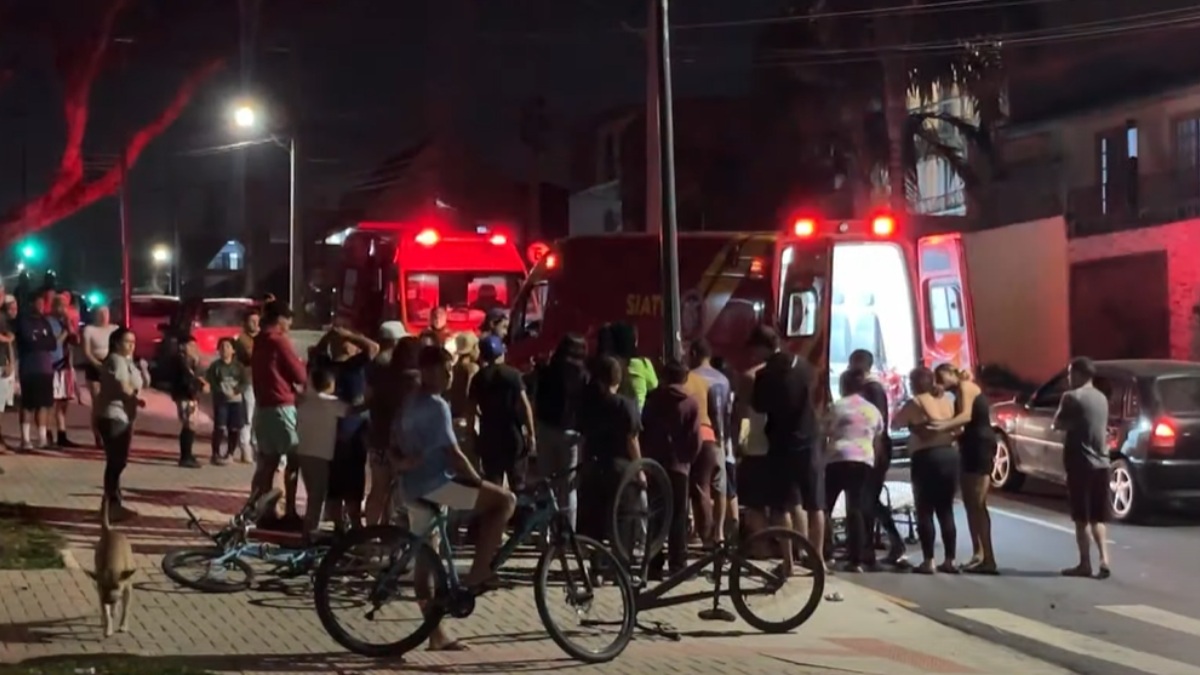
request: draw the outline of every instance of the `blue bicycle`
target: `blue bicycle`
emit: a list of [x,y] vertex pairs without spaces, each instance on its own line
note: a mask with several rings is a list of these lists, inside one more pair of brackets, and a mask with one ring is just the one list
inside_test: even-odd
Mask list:
[[[414,533],[394,525],[373,526],[351,532],[335,542],[322,561],[314,577],[314,597],[318,615],[328,634],[344,647],[357,654],[376,657],[401,655],[423,644],[446,615],[462,619],[474,613],[476,594],[461,584],[447,525],[448,513],[435,503],[421,503],[416,506],[430,509],[434,515],[427,531]],[[552,486],[574,472],[575,468],[544,478],[518,495],[517,531],[502,544],[491,567],[497,572],[524,542],[540,542],[544,546],[533,574],[534,600],[542,623],[555,643],[572,657],[587,663],[607,662],[617,657],[627,645],[635,627],[635,599],[630,577],[614,555],[598,541],[575,533],[565,513],[561,511]],[[565,621],[553,617],[554,600],[560,600],[567,610]],[[397,619],[390,612],[410,610],[411,619]],[[357,590],[361,598],[347,600],[342,590]],[[600,638],[597,644],[582,643],[594,634]],[[337,615],[339,609],[350,609],[348,618]],[[611,613],[607,620],[595,617],[602,611]],[[402,626],[400,621],[412,621],[412,626]]]
[[232,593],[247,590],[253,585],[256,573],[246,559],[262,561],[270,565],[269,574],[281,578],[290,578],[311,574],[328,549],[328,545],[316,545],[293,548],[249,540],[255,525],[277,502],[282,494],[279,489],[274,489],[258,498],[252,497],[241,510],[220,531],[213,533],[206,529],[189,507],[183,506],[189,518],[189,529],[196,530],[214,544],[206,548],[176,550],[165,554],[161,563],[162,570],[171,579],[182,586],[206,593]]

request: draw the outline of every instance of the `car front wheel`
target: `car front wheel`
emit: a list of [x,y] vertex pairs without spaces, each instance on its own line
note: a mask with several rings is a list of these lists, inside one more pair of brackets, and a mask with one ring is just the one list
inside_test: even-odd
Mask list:
[[1006,436],[999,434],[997,440],[997,447],[991,474],[991,480],[993,488],[1016,492],[1020,489],[1024,481],[1025,476],[1017,469],[1009,440]]
[[1110,471],[1109,487],[1111,511],[1114,520],[1121,522],[1135,522],[1141,519],[1146,513],[1148,509],[1134,476],[1132,469],[1126,460],[1120,459],[1113,462]]

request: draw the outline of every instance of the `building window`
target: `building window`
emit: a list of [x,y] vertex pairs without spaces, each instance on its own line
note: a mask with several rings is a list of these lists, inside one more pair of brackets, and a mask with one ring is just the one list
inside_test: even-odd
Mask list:
[[1174,182],[1175,200],[1188,201],[1200,198],[1200,115],[1175,121],[1174,127],[1175,178]]

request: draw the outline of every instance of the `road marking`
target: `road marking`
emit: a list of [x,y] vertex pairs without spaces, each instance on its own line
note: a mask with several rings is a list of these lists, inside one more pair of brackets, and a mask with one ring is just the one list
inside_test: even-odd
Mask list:
[[1140,672],[1156,674],[1169,673],[1173,675],[1200,675],[1200,667],[1120,646],[1100,639],[1061,629],[998,609],[947,609],[950,614],[1065,651],[1129,668]]
[[1168,611],[1145,605],[1108,605],[1106,606],[1098,606],[1097,609],[1160,627],[1200,637],[1200,620]]
[[[989,505],[988,508],[991,513],[998,514],[1010,518],[1072,535],[1075,536],[1075,529],[1073,524],[1069,526],[1057,523],[1027,515],[1014,511]],[[1111,539],[1106,539],[1107,543],[1112,544],[1117,543]]]

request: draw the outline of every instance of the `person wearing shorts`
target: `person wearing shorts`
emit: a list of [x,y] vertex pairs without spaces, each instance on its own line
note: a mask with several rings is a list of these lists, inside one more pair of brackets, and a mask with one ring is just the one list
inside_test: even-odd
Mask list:
[[702,447],[691,467],[690,482],[691,501],[697,533],[706,546],[723,541],[726,512],[726,488],[727,480],[724,444],[727,429],[731,426],[731,388],[728,377],[712,366],[712,349],[706,340],[700,339],[691,343],[688,354],[688,364],[691,370],[684,387],[699,405]]
[[296,462],[290,460],[298,445],[296,401],[297,389],[307,384],[307,374],[303,364],[297,356],[288,337],[293,314],[288,304],[276,300],[268,303],[264,309],[263,328],[255,338],[251,358],[251,381],[257,405],[253,423],[253,433],[257,436],[259,456],[252,482],[252,494],[264,494],[271,489],[281,461],[288,459],[284,475],[285,501],[285,521],[299,527],[304,524],[297,511],[297,491],[299,472]]
[[[467,588],[481,591],[492,578],[491,564],[499,547],[504,528],[515,510],[516,500],[514,494],[500,486],[483,480],[458,446],[448,403],[443,398],[452,380],[453,356],[441,346],[423,347],[417,360],[422,379],[418,391],[408,399],[393,426],[392,444],[403,451],[403,458],[397,462],[408,504],[411,530],[419,536],[426,536],[434,509],[446,508],[473,512],[478,522],[479,533],[472,565],[463,582]],[[453,650],[460,646],[447,637],[439,625],[430,638],[430,650]],[[422,593],[421,583],[417,593]]]
[[811,397],[814,386],[814,376],[811,366],[801,358],[782,351],[780,338],[774,330],[762,325],[752,333],[749,345],[765,363],[756,375],[751,403],[754,409],[765,415],[768,446],[765,467],[768,472],[764,479],[765,500],[773,522],[785,524],[790,520],[793,528],[811,542],[819,555],[823,553],[825,523],[824,502],[824,466],[817,448],[817,420]]
[[52,328],[56,341],[54,356],[52,385],[54,434],[52,443],[55,448],[74,448],[78,446],[67,437],[67,413],[71,401],[77,397],[71,346],[77,342],[75,323],[71,318],[67,305],[66,294],[61,295],[50,293],[46,294],[52,310],[47,318]]
[[1099,553],[1099,578],[1107,578],[1112,575],[1105,527],[1110,515],[1109,458],[1107,440],[1109,404],[1106,396],[1092,384],[1096,371],[1093,361],[1082,356],[1069,363],[1068,376],[1072,389],[1064,394],[1053,422],[1053,428],[1065,432],[1063,456],[1071,515],[1075,525],[1079,559],[1077,566],[1061,570],[1064,576],[1091,576],[1093,571],[1090,555],[1089,534]]
[[[18,375],[20,390],[21,451],[28,451],[45,445],[47,434],[47,417],[54,404],[54,353],[58,345],[53,329],[46,316],[48,306],[46,295],[35,299],[28,311],[18,315],[15,336],[18,358]],[[32,434],[36,423],[36,445]]]

